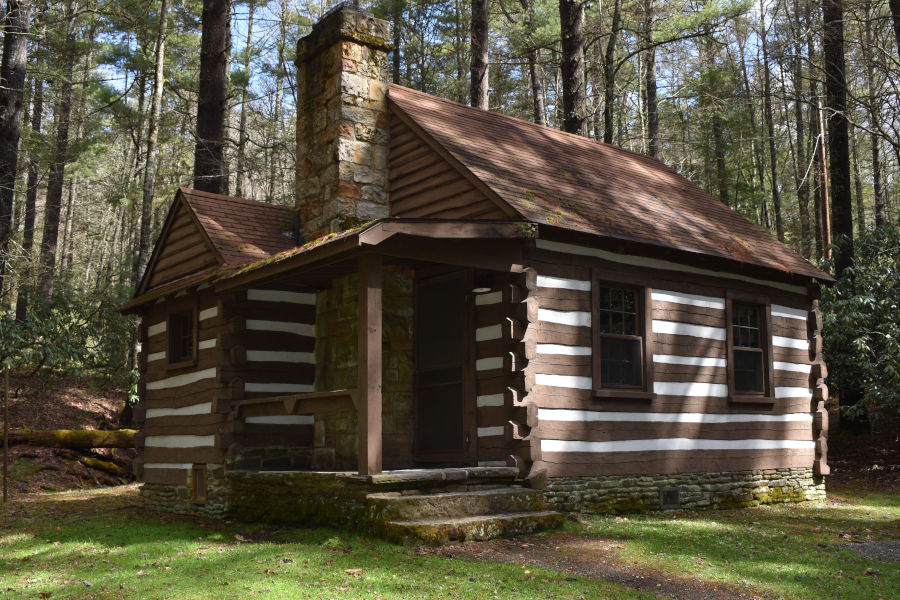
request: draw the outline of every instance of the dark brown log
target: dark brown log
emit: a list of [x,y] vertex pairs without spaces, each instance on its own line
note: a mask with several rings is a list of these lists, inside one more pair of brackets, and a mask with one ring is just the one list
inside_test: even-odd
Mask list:
[[60,448],[75,449],[106,448],[134,448],[137,430],[128,429],[112,430],[36,430],[25,428],[9,432],[10,445],[29,445]]

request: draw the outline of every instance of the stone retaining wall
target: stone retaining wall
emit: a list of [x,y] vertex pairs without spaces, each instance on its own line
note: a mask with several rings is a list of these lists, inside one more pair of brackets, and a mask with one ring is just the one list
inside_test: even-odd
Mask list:
[[166,484],[144,483],[140,489],[140,498],[146,508],[178,514],[193,515],[202,515],[217,518],[225,518],[227,511],[227,483],[224,477],[224,469],[220,467],[209,467],[207,473],[207,502],[200,504],[192,502],[191,491],[190,471],[187,472],[185,484],[170,485]]
[[549,479],[544,493],[548,506],[560,511],[578,511],[602,513],[639,512],[669,508],[661,506],[661,489],[679,489],[679,508],[731,508],[755,506],[762,504],[799,502],[825,499],[824,477],[814,476],[811,468],[783,468],[775,469],[712,473],[691,473],[635,476],[581,477],[562,477]]

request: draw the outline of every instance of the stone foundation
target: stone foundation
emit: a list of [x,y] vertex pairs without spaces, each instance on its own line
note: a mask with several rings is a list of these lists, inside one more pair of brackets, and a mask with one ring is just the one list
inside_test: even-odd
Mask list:
[[186,479],[183,485],[179,484],[167,484],[145,483],[140,487],[140,497],[144,507],[154,510],[185,515],[201,515],[216,518],[224,518],[227,514],[227,485],[223,467],[208,466],[207,475],[207,502],[200,504],[192,502],[191,472],[187,471]]
[[[712,473],[694,473],[630,476],[586,477],[562,477],[549,479],[544,494],[548,506],[560,511],[606,513],[626,513],[666,509],[729,508],[747,507],[767,504],[825,500],[824,477],[814,476],[812,468],[783,468],[775,469]],[[678,490],[679,505],[662,506],[660,491],[664,490]]]

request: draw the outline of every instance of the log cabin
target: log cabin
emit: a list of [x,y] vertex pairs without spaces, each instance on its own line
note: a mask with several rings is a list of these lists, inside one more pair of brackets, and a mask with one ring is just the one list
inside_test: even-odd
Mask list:
[[482,537],[531,530],[558,522],[558,511],[624,511],[802,501],[823,498],[827,461],[827,420],[818,287],[832,278],[663,163],[626,150],[385,82],[390,26],[358,9],[342,6],[325,16],[298,45],[296,66],[299,85],[295,206],[291,208],[186,189],[178,190],[135,296],[122,310],[141,318],[138,475],[147,504],[164,510],[262,520],[349,524],[401,540]]

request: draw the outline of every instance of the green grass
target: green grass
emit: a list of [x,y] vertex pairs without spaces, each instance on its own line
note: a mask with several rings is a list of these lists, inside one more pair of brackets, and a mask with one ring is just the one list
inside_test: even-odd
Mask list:
[[[846,548],[858,542],[900,538],[900,499],[899,495],[847,488],[830,491],[828,503],[772,506],[740,510],[698,512],[685,514],[652,514],[622,517],[594,516],[587,519],[582,530],[586,534],[625,541],[618,557],[625,562],[650,566],[678,577],[692,577],[728,584],[748,592],[767,593],[779,598],[842,599],[900,598],[900,563],[872,561]],[[867,569],[874,569],[879,574],[866,574]]]
[[344,532],[325,529],[255,529],[251,526],[211,521],[195,521],[142,512],[138,507],[135,486],[108,489],[25,496],[0,509],[0,598],[171,598],[175,599],[280,598],[402,599],[411,598],[542,598],[553,599],[604,598],[649,598],[630,589],[581,577],[567,582],[568,573],[532,568],[528,574],[519,566],[448,559]]

